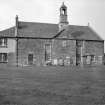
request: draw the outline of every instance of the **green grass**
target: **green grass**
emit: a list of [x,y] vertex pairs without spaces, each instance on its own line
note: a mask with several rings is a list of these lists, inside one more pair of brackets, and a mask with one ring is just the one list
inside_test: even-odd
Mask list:
[[0,66],[0,105],[11,105],[9,104],[16,105],[105,105],[105,69],[104,65],[103,67],[97,66],[99,67],[86,67],[84,68],[76,67],[30,67],[20,68],[19,66],[18,70],[16,67],[4,67]]

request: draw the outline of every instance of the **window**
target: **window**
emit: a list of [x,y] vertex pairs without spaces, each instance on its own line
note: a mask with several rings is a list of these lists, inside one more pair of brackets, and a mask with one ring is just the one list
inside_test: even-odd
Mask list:
[[83,44],[83,42],[78,40],[77,42],[76,40],[76,43],[77,47],[81,47]]
[[68,56],[66,56],[65,60],[64,61],[64,65],[71,65],[69,64],[73,62],[70,62],[71,60],[72,59]]
[[62,47],[67,47],[67,42],[68,44],[67,40],[68,42],[67,37],[68,36],[62,36],[63,40],[62,41]]
[[58,60],[57,59],[53,59],[53,65],[57,65],[58,64]]
[[91,61],[95,63],[96,61],[96,56],[94,54],[91,58]]
[[98,63],[101,64],[102,64],[103,58],[102,56],[98,56]]
[[51,44],[45,44],[45,61],[50,61],[51,59]]
[[91,64],[91,57],[92,56],[88,55],[86,60],[87,64]]
[[63,40],[62,45],[64,47],[68,46],[67,45],[67,40]]
[[0,62],[5,62],[3,63],[7,62],[7,53],[0,53]]
[[67,10],[63,9],[62,10],[62,14],[65,15],[65,11]]
[[7,47],[7,38],[0,38],[0,47]]

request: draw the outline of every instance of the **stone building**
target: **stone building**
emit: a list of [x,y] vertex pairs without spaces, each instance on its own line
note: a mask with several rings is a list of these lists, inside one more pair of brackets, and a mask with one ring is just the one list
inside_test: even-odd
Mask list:
[[2,31],[0,31],[0,63],[4,63],[14,65],[20,66],[33,65],[68,65],[66,66],[73,65],[98,65],[103,64],[104,50],[104,40],[102,40],[96,32],[89,26],[87,26],[69,25],[67,13],[67,8],[63,2],[60,8],[60,15],[59,17],[60,19],[58,24],[41,23],[33,22],[28,22],[20,21],[16,15],[16,22],[15,26],[9,28]]

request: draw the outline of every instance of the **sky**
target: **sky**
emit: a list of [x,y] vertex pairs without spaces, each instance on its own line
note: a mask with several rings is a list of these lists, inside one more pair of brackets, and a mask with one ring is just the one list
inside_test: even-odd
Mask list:
[[105,40],[105,0],[0,0],[0,30],[3,30],[10,27],[15,25],[15,16],[18,15],[20,21],[38,22],[49,23],[59,23],[59,9],[62,3],[63,1],[67,7],[68,17],[69,24],[74,25],[80,25],[87,26],[89,22],[90,27],[92,27],[96,32],[97,33]]

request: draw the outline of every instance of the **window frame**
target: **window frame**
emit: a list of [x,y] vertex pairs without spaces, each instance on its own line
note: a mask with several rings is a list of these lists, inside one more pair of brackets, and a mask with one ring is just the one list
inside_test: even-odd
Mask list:
[[103,60],[103,56],[101,55],[102,56],[98,56],[98,63],[101,64],[102,64]]
[[51,61],[51,50],[52,46],[51,48],[51,43],[47,43],[44,45],[45,49],[45,61]]
[[66,36],[61,37],[63,38],[62,43],[62,47],[67,47],[68,43],[68,40],[66,38],[68,37]]
[[62,45],[63,47],[67,47],[67,40],[63,40],[62,43]]
[[6,47],[7,48],[8,39],[6,38],[0,38],[0,47]]
[[[8,53],[0,53],[1,58],[0,59],[0,63],[7,63],[8,61]],[[5,57],[6,60],[4,60]]]

